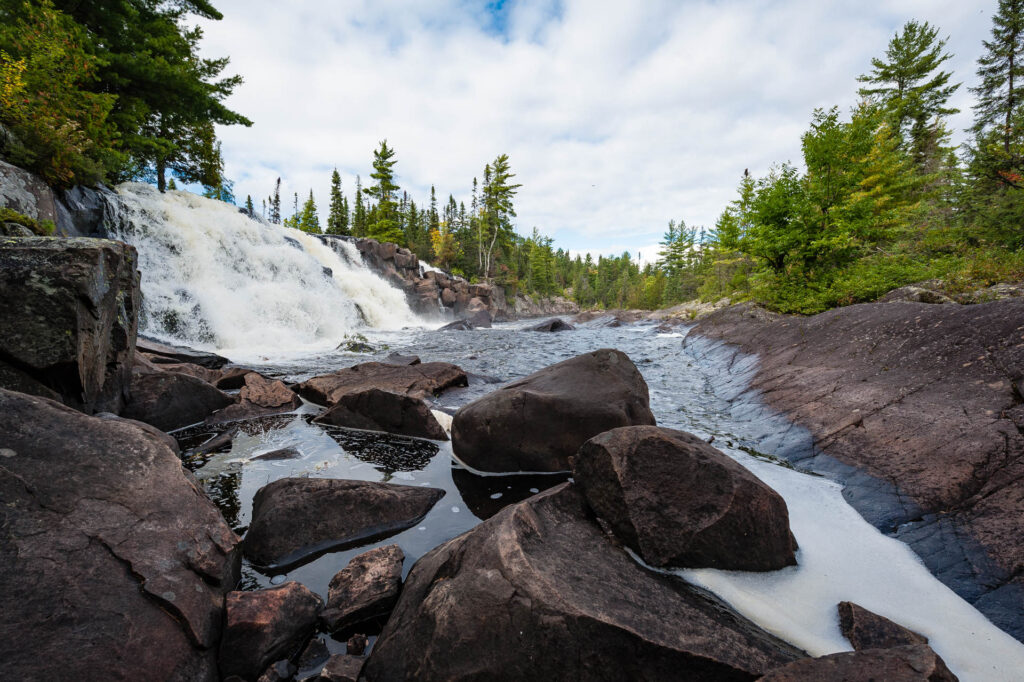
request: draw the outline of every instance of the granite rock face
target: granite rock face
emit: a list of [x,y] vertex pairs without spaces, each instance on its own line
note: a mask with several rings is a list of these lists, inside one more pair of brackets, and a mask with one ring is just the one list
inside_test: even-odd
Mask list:
[[[810,431],[817,449],[851,469],[845,496],[877,527],[909,543],[937,576],[1017,639],[1024,639],[1024,527],[1018,522],[1024,512],[1024,298],[1009,299],[974,305],[941,305],[909,302],[861,304],[833,310],[808,318],[778,316],[749,305],[727,308],[702,319],[690,333],[730,343],[759,357],[749,385],[764,401]],[[814,469],[821,457],[806,451],[792,454]]]
[[133,247],[114,241],[78,238],[35,237],[29,238],[0,238],[0,358],[0,385],[49,397],[59,396],[62,402],[87,413],[104,412],[120,413],[128,398],[140,300],[136,253]]
[[167,680],[217,680],[216,648],[220,638],[224,595],[236,585],[240,561],[239,542],[217,509],[184,470],[177,455],[155,433],[126,421],[86,416],[57,402],[0,390],[0,527],[6,529],[0,535],[0,654],[6,679],[150,679],[156,670]]

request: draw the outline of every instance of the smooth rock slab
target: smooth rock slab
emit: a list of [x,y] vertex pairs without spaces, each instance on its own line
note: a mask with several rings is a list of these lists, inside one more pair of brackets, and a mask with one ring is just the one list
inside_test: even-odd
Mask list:
[[782,497],[738,463],[696,436],[685,432],[650,426],[616,428],[585,442],[572,462],[574,478],[591,508],[610,525],[615,535],[653,566],[667,567],[714,568],[728,570],[770,571],[796,564],[796,543],[789,528],[788,509]]
[[219,667],[223,677],[234,675],[246,680],[255,680],[272,663],[287,657],[310,637],[315,629],[318,615],[323,606],[321,598],[297,582],[288,582],[275,587],[254,591],[235,591],[228,594],[225,601],[225,627],[219,653]]
[[421,399],[377,389],[368,389],[342,396],[336,405],[315,419],[316,423],[390,433],[437,440],[448,440],[448,436],[428,407]]
[[297,562],[310,554],[373,537],[386,536],[411,526],[418,522],[444,494],[443,490],[435,488],[339,479],[313,478],[283,478],[264,486],[254,495],[252,519],[242,547],[246,556],[256,564],[264,566],[286,565]]
[[928,646],[919,644],[893,648],[877,649],[838,653],[818,658],[800,660],[775,670],[761,678],[761,682],[955,682],[959,679],[947,668],[941,658]]
[[474,469],[490,472],[545,472],[569,470],[569,459],[585,441],[609,429],[640,424],[654,425],[655,419],[649,408],[648,388],[642,376],[628,356],[618,350],[602,349],[563,361],[507,385],[459,409],[454,418],[452,428],[453,451],[457,457]]
[[330,374],[318,376],[301,383],[296,388],[297,392],[306,399],[329,407],[337,404],[341,397],[347,394],[374,388],[417,398],[423,398],[437,394],[449,388],[469,385],[465,372],[458,367],[448,363],[435,362],[412,365],[396,365],[374,362],[370,362],[343,369]]
[[0,655],[5,680],[152,679],[155,670],[166,680],[216,680],[216,645],[221,633],[223,595],[237,584],[239,563],[238,539],[161,438],[127,421],[92,418],[56,402],[0,390],[0,490]]
[[330,580],[327,606],[321,615],[321,622],[326,631],[333,632],[357,626],[369,620],[387,615],[397,601],[401,588],[404,554],[398,545],[390,545],[374,549],[354,557],[345,568]]
[[567,483],[508,508],[468,532],[425,554],[411,570],[397,605],[362,670],[368,682],[408,680],[685,680],[753,680],[763,673],[805,655],[676,578],[646,571],[613,544],[590,518],[581,496]]

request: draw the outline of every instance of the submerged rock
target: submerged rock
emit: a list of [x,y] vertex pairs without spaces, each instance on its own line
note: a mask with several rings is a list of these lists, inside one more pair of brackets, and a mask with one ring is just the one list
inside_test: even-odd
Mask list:
[[342,395],[337,404],[315,419],[316,423],[397,434],[436,440],[449,440],[447,435],[427,405],[420,399],[377,389],[368,389]]
[[399,365],[371,362],[357,365],[329,374],[314,377],[298,385],[296,389],[301,396],[316,403],[330,407],[336,404],[344,395],[374,388],[421,399],[439,393],[449,388],[469,385],[465,371],[454,365],[440,362],[423,363],[415,365]]
[[362,673],[368,682],[407,680],[598,680],[625,679],[662,680],[685,679],[750,680],[803,654],[756,627],[722,605],[677,579],[647,571],[611,542],[588,516],[582,497],[567,483],[504,510],[477,527],[424,555],[411,570],[398,604],[373,649]]
[[774,670],[761,678],[761,682],[856,682],[862,681],[897,682],[957,682],[958,678],[947,668],[941,658],[927,645],[918,644],[884,649],[868,649],[860,651],[839,653],[817,658],[800,660]]
[[782,497],[741,465],[691,433],[650,426],[635,426],[610,430],[585,442],[573,460],[573,475],[590,507],[609,524],[615,535],[651,565],[732,570],[771,571],[795,564],[796,543],[789,528],[788,508]]
[[538,473],[569,470],[569,459],[587,439],[615,427],[643,424],[653,425],[656,421],[650,410],[647,385],[631,360],[619,350],[602,349],[563,361],[507,385],[459,409],[454,418],[452,429],[453,451],[466,464],[478,470],[493,472],[533,471]]
[[369,538],[389,535],[417,523],[445,493],[442,489],[352,480],[305,478],[283,478],[266,485],[257,492],[253,500],[252,520],[244,540],[244,552],[254,563],[265,566],[292,564],[311,554]]
[[120,413],[129,396],[140,295],[136,249],[120,242],[81,238],[31,237],[0,240],[0,350],[0,386],[59,400],[88,414],[104,411]]
[[557,332],[575,330],[574,326],[559,318],[554,318],[533,326],[528,327],[523,331],[538,332]]
[[321,615],[321,621],[325,630],[329,632],[344,631],[376,618],[388,615],[397,601],[401,589],[404,554],[397,544],[374,549],[354,557],[345,568],[330,580],[327,606]]
[[5,679],[151,679],[155,671],[168,680],[216,680],[216,648],[221,632],[223,595],[237,584],[239,563],[238,540],[213,504],[185,472],[177,455],[155,434],[126,421],[90,417],[52,401],[0,390],[0,500],[0,634],[0,658]]
[[228,594],[225,601],[225,618],[224,633],[219,652],[219,664],[221,675],[225,677],[235,675],[245,680],[254,680],[272,663],[286,657],[301,646],[314,632],[318,615],[323,606],[321,598],[297,582],[288,582],[275,587],[254,591],[235,591]]

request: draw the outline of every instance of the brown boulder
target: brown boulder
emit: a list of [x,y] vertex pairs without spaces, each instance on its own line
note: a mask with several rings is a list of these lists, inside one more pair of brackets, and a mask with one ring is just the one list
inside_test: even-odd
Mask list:
[[143,364],[136,362],[132,372],[132,396],[122,412],[123,416],[150,424],[164,431],[170,431],[203,421],[210,414],[233,403],[234,399],[206,382],[191,376],[173,372],[153,371]]
[[446,307],[451,307],[455,305],[456,299],[456,293],[450,288],[444,288],[441,292],[441,298],[442,304]]
[[649,426],[615,428],[585,442],[573,460],[573,475],[590,507],[609,524],[615,535],[651,565],[732,570],[771,571],[795,564],[796,543],[789,528],[788,509],[782,497],[739,464],[691,433]]
[[799,660],[774,670],[761,678],[761,682],[955,682],[959,679],[947,668],[941,658],[928,646],[919,644],[890,648],[838,653],[818,658]]
[[477,527],[424,555],[411,570],[399,601],[363,669],[365,680],[538,680],[685,679],[750,680],[803,654],[763,631],[681,580],[645,570],[609,540],[589,518],[582,497],[567,483],[507,508]]
[[336,404],[314,420],[316,423],[367,430],[385,432],[437,440],[448,440],[448,436],[426,404],[420,399],[376,389],[369,389],[343,395]]
[[269,379],[255,372],[250,372],[244,375],[244,383],[238,395],[238,403],[228,406],[207,418],[206,423],[213,424],[293,411],[302,405],[301,399],[281,381]]
[[282,478],[263,487],[254,495],[252,520],[244,539],[244,552],[254,563],[265,566],[294,564],[311,554],[370,538],[387,536],[417,523],[445,493],[435,488],[350,480],[315,478]]
[[848,639],[855,650],[889,648],[906,645],[928,644],[927,638],[866,609],[854,603],[845,601],[838,605],[841,632]]
[[338,654],[331,657],[325,665],[319,676],[316,680],[320,682],[357,682],[364,664],[365,659],[359,656],[345,655]]
[[[223,375],[220,370],[211,369],[191,363],[168,363],[154,362],[154,363],[160,370],[173,372],[192,376],[220,388],[217,384]],[[159,360],[162,356],[150,355],[146,359],[153,363],[154,357]]]
[[213,353],[155,341],[151,339],[140,337],[137,341],[137,350],[147,355],[157,364],[168,364],[189,363],[202,366],[211,369],[220,369],[229,362],[228,359]]
[[215,648],[220,637],[223,595],[238,582],[238,540],[213,504],[185,472],[178,457],[154,434],[126,421],[91,418],[56,402],[0,390],[0,500],[0,658],[5,679],[150,679],[156,670],[166,680],[216,680]]
[[47,397],[59,396],[63,403],[89,414],[104,411],[120,413],[129,396],[140,294],[136,250],[127,244],[106,240],[81,238],[29,237],[0,240],[0,353],[0,387],[27,391]]
[[315,630],[318,615],[323,606],[321,598],[297,582],[287,582],[275,587],[254,591],[235,591],[228,594],[225,601],[225,617],[224,632],[219,651],[219,665],[223,677],[234,675],[246,680],[255,680],[271,663],[287,657],[305,643]]
[[245,376],[254,370],[241,367],[233,367],[228,369],[220,370],[220,377],[216,380],[215,385],[218,389],[225,390],[234,390],[241,389],[245,384]]
[[343,395],[373,388],[418,398],[435,395],[449,388],[469,385],[465,372],[455,365],[439,362],[424,363],[410,366],[394,365],[376,362],[370,362],[357,365],[329,374],[318,376],[301,383],[296,388],[297,392],[306,399],[329,407],[335,405]]
[[622,351],[602,349],[563,361],[507,385],[461,408],[454,417],[452,429],[453,451],[458,458],[474,469],[492,472],[507,471],[563,471],[569,469],[569,459],[587,439],[612,428],[642,424],[654,425],[655,419],[650,410],[647,385],[631,360]]
[[330,580],[327,606],[321,615],[321,623],[327,632],[344,631],[376,618],[388,615],[397,601],[401,589],[404,554],[398,545],[390,545],[374,549],[354,557],[345,568]]
[[524,331],[537,332],[558,332],[574,330],[574,326],[559,318],[554,318],[526,328]]

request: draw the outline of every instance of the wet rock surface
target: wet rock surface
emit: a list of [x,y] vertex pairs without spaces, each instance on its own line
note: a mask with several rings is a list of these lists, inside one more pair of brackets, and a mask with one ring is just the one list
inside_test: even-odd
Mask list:
[[632,361],[620,350],[602,349],[558,363],[500,388],[459,409],[454,418],[452,429],[453,452],[464,462],[475,469],[492,472],[532,471],[537,473],[569,470],[569,459],[587,439],[612,428],[641,424],[653,425],[655,420],[650,410],[647,385]]
[[0,363],[0,386],[53,398],[58,395],[63,403],[89,414],[104,411],[120,413],[129,396],[140,296],[136,249],[120,242],[79,238],[31,237],[0,240]]
[[572,325],[559,318],[555,318],[526,328],[524,331],[537,332],[555,332],[570,331],[576,328]]
[[907,645],[895,648],[875,649],[834,654],[818,658],[800,660],[775,670],[761,678],[762,682],[865,682],[869,681],[902,682],[955,682],[959,679],[950,672],[941,659],[927,645]]
[[415,524],[445,494],[441,489],[352,480],[313,478],[283,478],[261,488],[253,499],[252,521],[244,540],[244,554],[258,565],[269,566],[293,563],[312,553],[370,538],[388,535]]
[[315,419],[316,423],[390,433],[437,440],[448,440],[448,436],[428,407],[421,399],[373,388],[343,395],[334,406]]
[[421,363],[414,365],[397,365],[375,362],[356,365],[328,374],[314,377],[299,384],[296,389],[301,396],[316,403],[330,407],[336,405],[343,395],[374,388],[416,398],[422,398],[440,393],[449,388],[469,385],[466,373],[455,365],[442,362]]
[[235,591],[228,594],[225,600],[225,616],[224,633],[219,652],[219,666],[222,677],[234,675],[244,680],[255,680],[271,663],[286,658],[299,649],[314,632],[318,615],[323,606],[321,598],[297,582],[288,582],[276,587],[253,591]]
[[1024,399],[1020,385],[1024,371],[1024,299],[1012,298],[978,305],[939,305],[916,303],[854,305],[807,318],[777,316],[747,305],[723,310],[702,320],[691,332],[728,342],[760,357],[757,366],[742,370],[753,375],[751,387],[770,405],[812,432],[817,450],[788,453],[803,466],[837,469],[819,457],[820,450],[847,467],[837,475],[848,484],[844,495],[870,522],[910,544],[939,578],[1016,638],[1024,639],[1024,528],[1018,522],[1024,507]]
[[404,554],[398,545],[390,545],[374,549],[354,557],[344,569],[334,576],[330,582],[327,606],[321,615],[321,621],[325,630],[329,632],[345,631],[358,626],[366,621],[388,615],[397,601],[401,589]]
[[614,679],[680,679],[753,680],[764,672],[800,657],[801,653],[764,632],[681,581],[644,570],[608,539],[588,516],[582,497],[567,483],[504,510],[481,525],[426,554],[413,566],[396,608],[375,645],[363,671],[366,680],[533,679],[609,680]]
[[613,429],[586,441],[573,459],[573,477],[591,508],[609,524],[616,536],[651,565],[661,567],[716,568],[726,570],[770,571],[796,564],[796,543],[790,530],[786,504],[782,497],[735,461],[690,433],[649,426],[638,426]]
[[0,654],[5,679],[126,679],[148,679],[156,669],[168,680],[216,680],[216,647],[221,634],[222,598],[238,581],[238,539],[161,438],[126,421],[89,417],[55,402],[0,390],[0,442],[5,450],[0,469],[0,583]]

